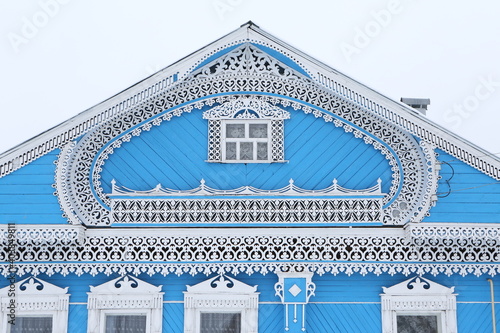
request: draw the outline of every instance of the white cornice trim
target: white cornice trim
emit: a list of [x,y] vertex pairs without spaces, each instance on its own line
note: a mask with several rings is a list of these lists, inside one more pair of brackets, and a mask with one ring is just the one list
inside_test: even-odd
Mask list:
[[[367,237],[374,235],[388,237],[405,237],[405,230],[401,227],[378,227],[368,228],[370,227],[357,228],[339,227],[327,228],[323,227],[319,228],[290,228],[286,229],[286,234],[282,229],[272,228],[203,228],[203,237],[214,237],[223,235],[243,237],[248,236],[262,236],[315,237],[340,237],[345,236],[350,237],[354,236]],[[136,237],[139,229],[141,237],[184,237],[193,235],[193,228],[146,228],[142,227],[138,228],[90,228],[85,232],[86,237]]]

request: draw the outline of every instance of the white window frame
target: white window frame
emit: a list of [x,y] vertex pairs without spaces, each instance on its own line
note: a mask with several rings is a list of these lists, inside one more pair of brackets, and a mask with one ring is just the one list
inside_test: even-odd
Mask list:
[[90,286],[91,292],[88,293],[88,318],[87,333],[105,333],[106,323],[106,315],[146,315],[146,333],[162,333],[163,292],[161,290],[162,286],[155,286],[132,276],[126,275],[112,280],[97,286]]
[[394,323],[393,321],[393,326],[397,333],[397,317],[400,316],[436,316],[438,325],[437,326],[438,332],[436,333],[446,333],[448,332],[444,331],[445,327],[443,318],[445,314],[444,311],[396,311],[396,313],[393,317]]
[[259,293],[256,290],[257,286],[250,286],[234,279],[220,275],[193,286],[187,286],[187,290],[184,294],[184,333],[201,333],[201,313],[222,313],[224,312],[241,314],[241,333],[258,333],[258,297]]
[[[222,156],[222,161],[226,163],[272,163],[271,127],[272,125],[270,120],[256,120],[232,119],[230,120],[222,120],[221,124],[222,128],[222,138],[221,142]],[[245,127],[245,138],[227,138],[226,126],[229,124],[243,124]],[[267,124],[267,138],[249,138],[249,129],[251,124]],[[241,142],[252,142],[253,146],[253,159],[249,160],[243,160],[239,158],[240,146]],[[264,142],[267,144],[267,159],[263,159],[261,160],[257,159],[257,144]],[[231,143],[236,142],[236,159],[227,159],[226,154],[226,147],[227,143]]]
[[414,315],[427,316],[437,316],[438,324],[438,333],[457,333],[456,316],[456,294],[454,294],[454,287],[449,288],[436,283],[422,277],[417,276],[407,280],[388,288],[383,287],[384,292],[381,296],[382,323],[383,333],[397,333],[397,316],[410,316]]
[[204,313],[239,313],[240,315],[240,324],[241,332],[245,332],[243,327],[246,322],[246,311],[243,311],[243,309],[234,309],[220,308],[222,309],[212,310],[207,310],[197,309],[196,312],[196,319],[197,321],[196,326],[198,331],[196,331],[197,333],[201,331],[201,314]]
[[[52,321],[52,330],[54,333],[54,318],[52,314],[24,314],[20,315],[16,315],[16,321],[20,318],[27,318],[27,317],[31,318],[35,317],[39,317],[43,318],[50,317]],[[12,331],[12,325],[8,325],[7,327],[7,331],[2,331],[4,332],[11,333]]]
[[106,317],[109,315],[118,315],[125,316],[138,315],[138,316],[142,315],[146,315],[146,328],[145,333],[151,333],[151,315],[152,317],[151,309],[141,311],[136,309],[109,309],[100,311],[101,319],[100,317],[101,327],[101,332],[105,332],[106,326]]
[[[68,315],[69,300],[68,287],[64,288],[59,287],[35,277],[29,277],[14,284],[15,301],[16,305],[15,314],[15,318],[24,317],[52,317],[52,333],[67,333]],[[7,307],[13,297],[8,295],[12,295],[12,290],[10,286],[0,289],[0,304],[1,308],[0,325],[2,332],[10,332],[9,316],[9,310]]]

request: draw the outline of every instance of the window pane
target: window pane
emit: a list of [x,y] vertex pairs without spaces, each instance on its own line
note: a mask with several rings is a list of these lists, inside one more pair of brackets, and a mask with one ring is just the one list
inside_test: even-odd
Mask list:
[[236,160],[236,143],[234,142],[227,142],[226,145],[226,160]]
[[229,138],[245,138],[245,125],[243,124],[226,124],[226,137]]
[[267,124],[249,124],[249,137],[252,138],[267,138]]
[[199,333],[241,333],[241,313],[201,313],[200,324],[201,328]]
[[146,333],[146,315],[106,315],[106,333]]
[[253,160],[253,142],[241,142],[240,145],[240,160]]
[[17,317],[16,315],[15,325],[10,325],[10,333],[52,333],[52,317]]
[[268,158],[268,143],[266,142],[258,142],[257,145],[257,160],[267,160]]
[[418,315],[409,315],[407,316],[397,316],[397,333],[438,333],[438,320],[437,316],[433,315],[428,316]]

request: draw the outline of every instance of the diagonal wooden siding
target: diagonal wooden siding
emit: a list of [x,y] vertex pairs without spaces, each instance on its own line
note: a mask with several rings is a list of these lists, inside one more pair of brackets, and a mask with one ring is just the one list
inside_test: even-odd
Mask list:
[[390,166],[384,156],[370,145],[365,144],[363,140],[314,116],[290,109],[291,119],[285,121],[285,157],[290,163],[256,164],[231,164],[207,163],[207,121],[202,119],[202,111],[196,110],[163,123],[138,137],[132,137],[131,141],[123,143],[106,162],[101,173],[103,186],[106,192],[110,191],[109,183],[115,178],[120,185],[139,190],[151,189],[159,183],[166,187],[178,189],[190,189],[198,186],[201,179],[205,179],[207,185],[221,189],[228,189],[246,185],[267,189],[275,189],[287,185],[290,178],[294,179],[297,186],[309,189],[316,189],[328,187],[334,178],[338,179],[339,185],[350,188],[360,189],[374,186],[378,178],[382,178],[384,190],[387,191],[391,180]]
[[330,333],[381,332],[381,327],[380,304],[316,304],[312,303],[307,305],[306,319],[307,331],[317,333]]
[[259,304],[259,333],[271,333],[284,332],[284,312],[282,304]]
[[183,333],[184,317],[184,309],[183,304],[177,303],[164,303],[163,316],[162,331],[165,333]]
[[70,304],[68,314],[68,333],[87,333],[87,317],[88,319],[87,304]]

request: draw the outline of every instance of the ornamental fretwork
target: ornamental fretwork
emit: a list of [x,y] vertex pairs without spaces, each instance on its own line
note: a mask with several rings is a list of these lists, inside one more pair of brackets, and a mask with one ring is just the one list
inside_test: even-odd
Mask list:
[[[442,239],[436,234],[437,242],[430,240],[418,245],[408,239],[408,232],[398,227],[381,229],[376,228],[290,228],[285,230],[274,228],[260,228],[246,229],[222,228],[204,229],[203,234],[194,235],[191,229],[143,229],[139,235],[135,229],[88,229],[83,243],[71,247],[49,243],[44,243],[37,246],[17,246],[13,252],[6,245],[0,251],[0,261],[7,262],[8,255],[14,255],[17,274],[85,274],[111,273],[128,274],[184,274],[243,273],[250,274],[256,272],[263,273],[295,270],[299,272],[308,271],[320,274],[328,273],[337,274],[428,274],[495,275],[500,273],[500,243],[498,238],[480,238],[469,234],[468,228],[455,230],[460,235],[451,240],[445,234]],[[9,264],[0,265],[0,274],[6,276],[9,272]]]
[[213,108],[203,113],[203,118],[209,120],[209,141],[208,162],[220,162],[224,161],[222,152],[223,130],[224,120],[268,120],[267,125],[271,126],[270,137],[270,150],[271,157],[269,162],[282,162],[285,160],[284,143],[284,120],[290,118],[290,114],[283,109],[257,98],[245,97],[241,98],[237,98]]
[[[242,73],[229,71],[220,76],[216,70],[209,78],[196,77],[174,87],[124,114],[117,115],[63,150],[59,158],[56,179],[56,189],[64,214],[72,224],[99,225],[111,225],[110,201],[101,184],[101,170],[109,156],[125,142],[146,131],[186,112],[195,112],[207,106],[214,108],[240,100],[257,100],[269,110],[282,111],[290,107],[343,128],[381,152],[388,159],[392,174],[391,188],[383,199],[383,223],[390,225],[421,221],[430,209],[437,179],[432,147],[422,148],[412,136],[340,98],[302,78],[292,79],[283,75],[272,75],[264,71],[258,74],[251,72]],[[272,160],[283,160],[283,125],[272,123],[273,132],[277,139],[272,142]],[[214,153],[208,159],[219,160],[221,147],[216,135],[209,138],[209,150]],[[220,133],[221,129],[216,118],[209,120],[209,125],[215,133]],[[268,121],[280,123],[284,120],[272,118]],[[251,91],[252,98],[248,99]]]
[[[308,190],[297,187],[291,179],[288,185],[280,189],[272,190],[263,190],[248,186],[244,186],[233,190],[221,190],[209,188],[202,179],[199,187],[189,190],[183,191],[164,188],[159,185],[150,191],[135,191],[119,187],[113,182],[110,196],[111,204],[111,214],[113,223],[120,223],[193,224],[206,223],[237,224],[241,226],[263,223],[293,223],[382,223],[382,211],[383,199],[385,195],[381,190],[381,183],[380,178],[376,185],[370,188],[362,190],[352,190],[340,187],[335,179],[330,187],[319,190]],[[232,198],[223,198],[228,195]]]

